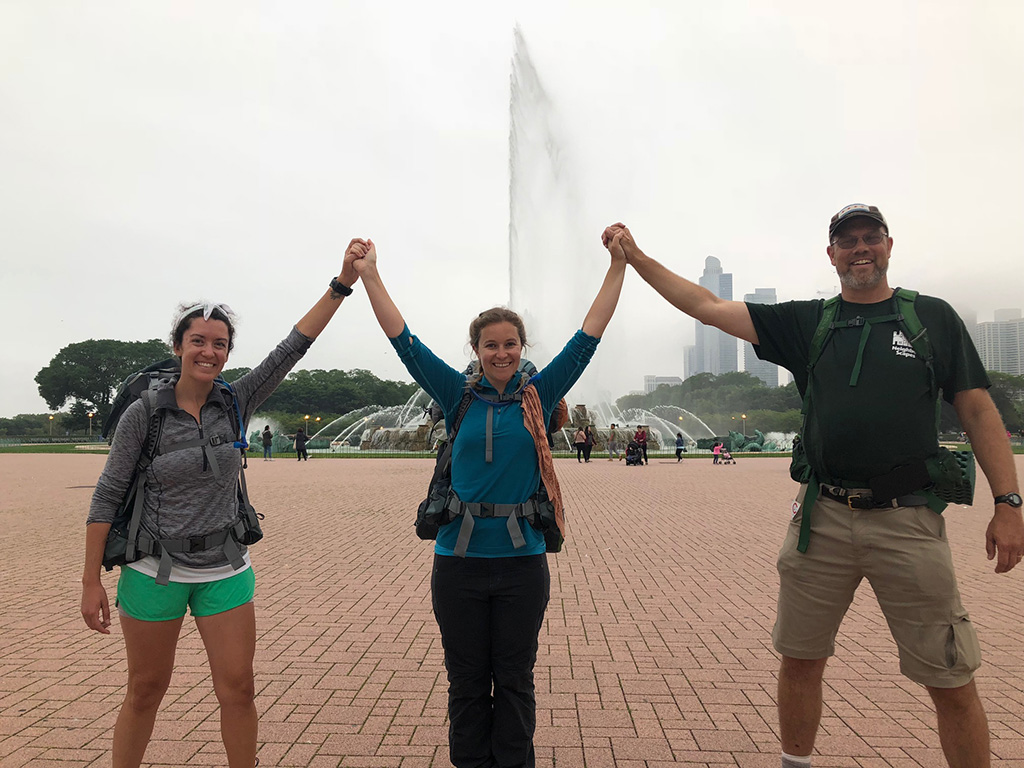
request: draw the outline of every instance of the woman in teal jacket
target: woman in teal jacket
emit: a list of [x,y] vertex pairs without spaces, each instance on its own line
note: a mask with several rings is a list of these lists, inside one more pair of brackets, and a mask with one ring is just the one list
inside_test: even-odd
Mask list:
[[[549,596],[550,580],[543,533],[518,517],[465,515],[439,528],[431,584],[433,608],[441,634],[449,680],[450,760],[458,768],[533,766],[536,713],[533,677],[540,629]],[[522,399],[498,397],[521,393],[527,383],[519,367],[527,338],[521,317],[500,306],[481,313],[470,325],[470,341],[475,357],[472,374],[467,375],[441,361],[410,331],[379,277],[373,241],[362,243],[362,257],[354,262],[377,318],[411,375],[441,407],[450,425],[466,391],[475,395],[460,425],[452,453],[451,482],[458,499],[479,510],[479,504],[512,507],[527,501],[536,493],[542,479],[536,440],[525,422]],[[581,327],[556,357],[533,379],[546,425],[554,407],[584,371],[615,309],[627,264],[619,242],[607,240],[612,262],[599,292]]]

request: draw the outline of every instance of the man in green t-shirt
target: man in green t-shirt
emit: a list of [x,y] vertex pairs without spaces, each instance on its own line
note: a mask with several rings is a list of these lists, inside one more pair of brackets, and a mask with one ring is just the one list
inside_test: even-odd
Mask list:
[[[995,510],[985,538],[989,559],[997,559],[996,573],[1007,573],[1024,558],[1024,523],[1014,462],[1003,423],[988,393],[989,380],[963,322],[944,300],[919,295],[913,305],[932,345],[931,368],[905,336],[894,291],[888,284],[887,271],[893,242],[886,221],[877,207],[854,203],[831,217],[827,253],[841,281],[835,329],[828,336],[808,376],[812,340],[825,310],[823,300],[762,305],[723,300],[643,254],[623,224],[608,226],[602,238],[611,249],[621,248],[636,271],[669,302],[692,317],[752,343],[759,357],[790,369],[808,408],[802,440],[813,475],[822,485],[819,497],[805,500],[808,484],[802,485],[779,557],[780,593],[773,643],[782,656],[778,693],[783,768],[808,767],[821,715],[823,673],[841,622],[862,579],[869,579],[899,649],[901,672],[927,688],[936,707],[941,745],[950,767],[983,768],[990,765],[988,724],[972,675],[980,664],[979,644],[960,600],[942,517],[928,508],[918,469],[939,450],[936,422],[937,391],[954,406],[995,496]],[[807,511],[809,538],[799,547],[800,528]],[[894,487],[890,498],[876,498],[871,488]]]

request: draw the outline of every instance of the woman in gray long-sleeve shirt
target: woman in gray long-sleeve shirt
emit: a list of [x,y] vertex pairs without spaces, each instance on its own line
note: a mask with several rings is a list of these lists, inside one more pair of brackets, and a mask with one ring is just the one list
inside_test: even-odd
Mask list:
[[[207,651],[214,688],[221,708],[221,729],[230,768],[249,768],[256,763],[257,714],[254,701],[253,661],[255,646],[254,578],[244,546],[238,545],[243,560],[230,563],[222,546],[172,554],[169,583],[158,584],[158,559],[149,556],[121,568],[116,602],[128,657],[128,687],[113,733],[113,765],[117,768],[140,766],[149,741],[160,702],[170,682],[177,641],[187,607],[191,610]],[[233,344],[232,314],[224,305],[207,304],[184,308],[172,332],[172,345],[182,364],[179,378],[155,392],[154,412],[163,412],[159,448],[221,434],[225,442],[159,453],[148,467],[141,526],[153,539],[202,539],[233,524],[238,518],[237,484],[242,455],[231,443],[238,437],[231,415],[215,384],[226,363]],[[88,628],[109,635],[110,607],[100,576],[105,543],[114,515],[128,487],[147,438],[148,421],[142,400],[127,407],[118,425],[108,459],[93,496],[86,531],[86,551],[81,611]],[[347,250],[341,275],[264,361],[232,385],[244,425],[258,406],[270,395],[329,322],[358,277],[352,266],[354,239]]]

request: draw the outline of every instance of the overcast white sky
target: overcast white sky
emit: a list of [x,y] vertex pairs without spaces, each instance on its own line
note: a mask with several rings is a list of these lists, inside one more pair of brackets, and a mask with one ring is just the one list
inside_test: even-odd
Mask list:
[[[67,2],[3,0],[0,4],[0,257],[7,333],[0,362],[0,416],[47,410],[32,378],[66,344],[93,338],[165,338],[176,303],[202,297],[229,303],[242,317],[232,366],[256,364],[323,291],[352,235],[375,238],[385,279],[414,332],[455,366],[465,363],[467,323],[482,308],[508,302],[509,75],[515,23],[522,29],[570,153],[579,203],[573,229],[588,233],[579,264],[580,296],[595,293],[608,263],[598,235],[606,224],[623,219],[644,249],[690,279],[699,277],[706,255],[716,255],[733,275],[737,299],[759,287],[776,287],[780,300],[811,298],[838,285],[824,252],[829,216],[850,201],[878,204],[888,218],[895,241],[889,281],[940,296],[988,321],[994,308],[1023,306],[1021,267],[1024,250],[1024,2],[1005,0],[830,3],[813,0],[691,2],[283,2]],[[693,325],[630,272],[616,318],[581,387],[617,396],[642,387],[643,374],[682,375],[683,346],[693,341]],[[407,379],[358,287],[300,367],[369,369],[381,377]],[[589,302],[575,299],[579,319],[544,342],[558,348],[582,321]]]

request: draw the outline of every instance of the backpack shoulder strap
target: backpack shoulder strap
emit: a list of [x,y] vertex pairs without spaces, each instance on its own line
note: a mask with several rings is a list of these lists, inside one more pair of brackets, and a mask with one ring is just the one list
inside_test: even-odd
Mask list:
[[840,296],[837,295],[825,301],[822,316],[812,338],[808,358],[808,370],[812,369],[817,362],[831,333],[834,329],[834,322],[838,312]]
[[230,383],[222,379],[218,379],[215,383],[221,393],[232,420],[235,438],[234,446],[241,451],[243,460],[242,467],[247,469],[246,452],[249,446],[246,436],[246,430],[238,400]]
[[923,325],[916,311],[916,300],[919,292],[897,287],[895,295],[898,313],[898,321],[902,326],[908,341],[916,354],[924,361],[928,372],[930,392],[936,399],[936,425],[941,417],[941,404],[938,400],[938,386],[935,374],[934,363],[934,354],[927,330]]
[[447,429],[449,436],[449,443],[453,442],[463,419],[471,404],[474,394],[471,390],[467,390],[463,395],[452,421],[451,427]]
[[430,484],[431,489],[441,477],[450,476],[451,457],[454,441],[463,418],[473,400],[471,393],[467,391],[463,395],[452,421],[451,428],[446,428],[448,439],[439,452]]
[[919,292],[901,288],[897,288],[895,294],[899,316],[898,320],[902,323],[907,334],[907,340],[918,354],[927,361],[931,362],[933,355],[926,330],[917,314],[915,302]]
[[163,409],[155,409],[155,393],[151,390],[144,390],[139,398],[143,403],[146,416],[147,434],[138,465],[145,469],[159,453],[159,444],[165,415]]
[[154,392],[147,390],[140,395],[145,410],[147,427],[147,435],[137,462],[127,498],[134,497],[128,527],[125,553],[127,562],[132,562],[136,559],[136,551],[138,544],[138,536],[144,504],[147,470],[159,451],[159,443],[163,424],[164,410],[154,408]]

